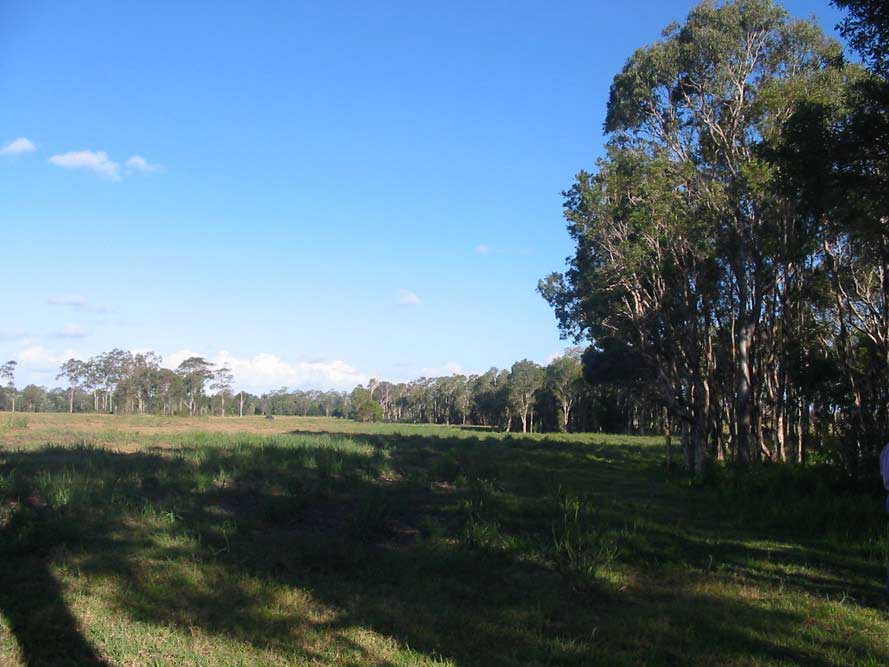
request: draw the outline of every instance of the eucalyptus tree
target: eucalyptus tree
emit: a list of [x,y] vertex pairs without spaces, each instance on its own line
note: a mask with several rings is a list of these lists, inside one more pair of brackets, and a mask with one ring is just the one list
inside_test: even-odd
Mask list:
[[234,381],[234,377],[230,368],[225,365],[213,372],[211,388],[217,391],[221,401],[221,416],[225,417],[225,401],[226,395],[231,393]]
[[109,412],[115,412],[115,396],[119,385],[127,379],[132,369],[133,359],[132,353],[118,348],[114,348],[108,352],[100,355],[93,360],[104,391],[105,408]]
[[[400,392],[399,386],[387,381],[380,381],[376,387],[378,396],[378,400],[382,407],[384,412],[384,416],[386,420],[396,420],[395,414],[396,405]],[[373,379],[371,382],[375,382]]]
[[495,404],[496,384],[499,369],[491,368],[486,372],[474,377],[470,384],[470,394],[472,405],[472,413],[475,423],[486,426],[496,424],[500,410]]
[[851,12],[840,28],[869,69],[847,63],[830,84],[798,108],[788,120],[787,129],[767,154],[779,178],[775,179],[795,208],[806,212],[811,222],[807,235],[814,243],[807,284],[802,284],[801,297],[788,312],[795,323],[788,336],[797,352],[788,359],[788,374],[794,377],[790,385],[798,395],[796,435],[797,459],[805,459],[804,429],[811,410],[822,439],[826,423],[830,425],[846,465],[853,473],[861,461],[875,456],[889,436],[889,68],[889,39],[889,17],[883,4],[857,0],[835,3]]
[[204,387],[207,381],[213,377],[213,364],[201,356],[192,356],[181,362],[175,371],[182,378],[182,383],[189,410],[189,414],[193,416],[197,414],[204,391]]
[[82,360],[71,358],[60,366],[60,372],[56,375],[56,379],[66,379],[69,385],[68,394],[68,399],[69,413],[74,413],[74,406],[75,392],[81,385],[86,375],[87,370],[86,365]]
[[93,406],[94,412],[99,412],[99,395],[102,384],[101,371],[96,357],[92,357],[84,362],[84,374],[81,381],[84,391],[92,394],[93,398]]
[[581,173],[575,186],[566,195],[566,216],[578,249],[565,276],[554,274],[540,284],[541,292],[555,308],[564,332],[593,340],[619,339],[645,359],[660,397],[673,414],[685,421],[688,459],[693,467],[702,468],[710,405],[710,373],[714,365],[712,331],[718,292],[713,276],[715,263],[705,240],[700,208],[691,196],[693,173],[686,165],[676,165],[662,152],[652,155],[643,150],[612,144],[596,175]]
[[471,385],[473,378],[462,375],[455,375],[450,378],[451,401],[456,417],[455,421],[459,420],[461,424],[466,425],[471,413],[472,404]]
[[146,403],[153,398],[157,398],[159,381],[159,372],[161,368],[162,357],[154,352],[149,351],[142,353],[135,354],[132,361],[126,383],[128,392],[135,397],[138,412],[141,414],[145,412]]
[[580,359],[581,349],[575,348],[554,359],[545,369],[545,385],[553,394],[559,402],[561,410],[560,429],[568,432],[571,416],[571,412],[583,388],[582,365]]
[[43,387],[33,384],[28,384],[22,391],[22,399],[23,409],[26,411],[36,412],[43,411],[46,402],[47,392]]
[[174,414],[177,397],[183,393],[183,382],[181,376],[171,369],[163,368],[159,368],[156,373],[156,395],[160,405],[160,413],[165,416]]
[[784,10],[768,0],[740,0],[719,5],[704,3],[693,9],[684,23],[667,28],[661,41],[638,50],[612,82],[606,119],[609,147],[594,176],[582,172],[566,197],[566,216],[578,249],[565,276],[554,275],[541,284],[541,291],[554,307],[564,329],[580,337],[613,336],[624,340],[649,363],[663,403],[679,419],[694,471],[702,472],[709,445],[718,433],[715,416],[721,409],[714,396],[729,405],[733,451],[740,462],[759,457],[763,449],[761,382],[756,366],[764,349],[766,306],[780,284],[781,256],[775,249],[786,234],[803,234],[790,212],[778,205],[770,183],[769,165],[760,152],[784,131],[787,120],[813,90],[820,90],[839,65],[840,46],[823,35],[814,22],[791,20]]
[[15,380],[15,371],[18,363],[14,360],[9,360],[0,366],[0,383],[5,382],[4,393],[9,393],[11,404],[11,411],[15,412],[16,399]]
[[889,13],[885,0],[833,0],[837,7],[847,10],[847,15],[839,26],[841,34],[862,57],[868,68],[885,79],[889,79]]
[[534,402],[538,391],[543,387],[544,375],[543,367],[526,359],[515,363],[510,370],[508,385],[509,402],[521,421],[523,434],[530,430],[533,431],[533,416]]

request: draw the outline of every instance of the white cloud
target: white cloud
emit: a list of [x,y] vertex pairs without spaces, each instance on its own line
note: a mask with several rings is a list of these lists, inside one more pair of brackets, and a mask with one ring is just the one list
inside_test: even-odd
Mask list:
[[176,369],[182,362],[191,357],[205,356],[200,353],[189,349],[181,349],[169,355],[163,355],[164,362],[163,365],[171,369]]
[[419,375],[430,378],[457,375],[465,375],[466,372],[462,366],[456,362],[450,361],[439,367],[432,367],[422,368]]
[[68,323],[55,335],[62,338],[83,338],[87,336],[87,333],[80,325]]
[[285,386],[294,389],[334,389],[349,390],[360,384],[366,383],[369,377],[342,360],[324,361],[302,361],[290,362],[270,353],[260,353],[248,358],[236,356],[224,349],[209,357],[189,349],[182,349],[164,357],[164,365],[174,369],[183,361],[192,356],[203,356],[217,366],[227,366],[232,370],[237,387],[259,393]]
[[34,143],[24,137],[19,137],[9,142],[0,149],[0,154],[8,154],[6,155],[18,154],[35,151],[36,147]]
[[128,169],[141,172],[148,173],[158,171],[162,168],[161,165],[148,162],[146,159],[138,155],[134,155],[127,159],[125,164]]
[[422,299],[414,292],[404,289],[400,289],[397,302],[400,305],[419,305],[422,303]]
[[54,155],[49,158],[50,163],[64,168],[75,169],[88,169],[113,181],[120,181],[120,164],[111,160],[105,151],[80,150]]
[[478,254],[482,254],[484,255],[492,253],[492,248],[485,244],[480,244],[476,246],[475,251]]
[[30,370],[37,373],[45,373],[54,371],[63,363],[71,358],[78,358],[78,353],[71,349],[60,351],[54,351],[38,345],[24,348],[16,357],[20,368]]

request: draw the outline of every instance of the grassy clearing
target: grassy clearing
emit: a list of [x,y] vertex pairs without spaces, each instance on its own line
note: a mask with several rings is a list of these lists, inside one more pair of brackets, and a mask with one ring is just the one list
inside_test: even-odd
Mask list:
[[889,613],[880,592],[889,533],[876,496],[864,496],[817,472],[776,469],[745,478],[721,472],[709,487],[691,487],[679,478],[665,479],[657,440],[600,435],[512,437],[448,427],[357,424],[327,419],[174,419],[96,416],[32,415],[0,429],[0,664],[250,665],[255,664],[419,665],[600,664],[886,664],[889,660]]

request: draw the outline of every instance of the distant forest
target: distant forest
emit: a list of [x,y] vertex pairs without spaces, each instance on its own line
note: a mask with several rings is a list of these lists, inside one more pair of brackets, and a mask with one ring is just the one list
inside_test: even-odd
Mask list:
[[226,367],[216,367],[203,357],[190,357],[173,370],[161,366],[162,358],[154,353],[135,354],[118,349],[84,360],[71,359],[62,365],[56,378],[65,384],[50,390],[32,384],[18,390],[15,385],[15,361],[0,366],[0,408],[11,411],[89,412],[196,416],[201,415],[238,416],[258,414],[345,417],[366,421],[391,421],[482,426],[504,431],[538,432],[545,431],[600,431],[646,433],[661,429],[657,405],[638,397],[635,391],[612,385],[594,385],[584,381],[581,348],[573,348],[544,367],[525,359],[504,370],[493,368],[481,375],[455,375],[395,383],[374,379],[350,392],[278,389],[258,396],[235,388],[232,371]]

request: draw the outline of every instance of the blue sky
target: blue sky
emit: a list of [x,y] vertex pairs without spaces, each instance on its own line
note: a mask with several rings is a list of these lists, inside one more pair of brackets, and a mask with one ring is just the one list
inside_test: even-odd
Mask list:
[[[592,167],[600,149],[609,81],[636,48],[656,39],[664,26],[687,15],[692,2],[455,2],[451,3],[265,2],[69,2],[6,0],[0,4],[0,145],[9,147],[0,157],[0,358],[20,361],[19,382],[53,383],[54,368],[67,356],[83,357],[114,347],[157,350],[172,365],[192,351],[231,365],[239,383],[257,391],[274,387],[349,387],[371,376],[395,379],[506,366],[523,356],[542,362],[563,348],[551,310],[534,291],[538,278],[561,267],[572,249],[562,220],[560,193],[579,169]],[[795,16],[816,16],[830,33],[840,16],[827,1],[785,3]]]

